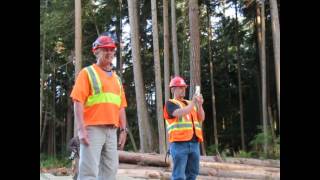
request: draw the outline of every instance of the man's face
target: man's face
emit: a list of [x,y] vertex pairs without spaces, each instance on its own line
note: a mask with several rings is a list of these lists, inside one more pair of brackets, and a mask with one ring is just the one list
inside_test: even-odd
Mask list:
[[103,64],[107,64],[112,63],[112,61],[115,55],[115,48],[100,48],[100,62],[101,60]]
[[173,87],[174,95],[175,97],[180,98],[184,98],[185,96],[186,87]]

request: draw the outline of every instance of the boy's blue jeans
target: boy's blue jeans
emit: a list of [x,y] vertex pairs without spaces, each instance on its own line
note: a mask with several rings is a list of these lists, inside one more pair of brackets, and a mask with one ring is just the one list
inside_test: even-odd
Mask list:
[[172,180],[195,180],[197,175],[199,174],[199,167],[200,153],[199,142],[195,141],[189,141],[187,142],[176,142],[170,143],[170,153],[172,157],[173,161],[173,163]]

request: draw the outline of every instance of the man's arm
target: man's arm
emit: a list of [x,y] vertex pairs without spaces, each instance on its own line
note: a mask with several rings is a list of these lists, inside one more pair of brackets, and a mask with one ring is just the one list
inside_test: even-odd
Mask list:
[[180,117],[185,115],[189,113],[190,113],[190,112],[194,106],[196,102],[196,100],[195,95],[192,99],[191,103],[189,103],[186,107],[177,109],[171,114],[176,117]]
[[82,141],[84,144],[89,145],[88,136],[87,137],[87,132],[84,125],[83,111],[84,107],[82,103],[76,100],[74,102],[74,114],[76,122],[77,122],[78,134],[80,141]]
[[125,109],[123,106],[121,109],[120,107],[119,117],[120,125],[120,129],[122,129],[122,131],[120,131],[119,138],[119,149],[122,150],[123,150],[126,140],[127,133],[126,130],[127,125],[125,124],[127,124],[126,115]]
[[123,107],[121,108],[120,109],[120,114],[119,112],[120,116],[119,118],[120,122],[120,129],[122,129],[126,128],[127,121],[126,120],[126,115],[125,108]]
[[197,113],[199,120],[202,121],[205,119],[205,115],[202,105],[204,100],[203,99],[202,95],[198,96],[197,97],[197,109],[198,107]]

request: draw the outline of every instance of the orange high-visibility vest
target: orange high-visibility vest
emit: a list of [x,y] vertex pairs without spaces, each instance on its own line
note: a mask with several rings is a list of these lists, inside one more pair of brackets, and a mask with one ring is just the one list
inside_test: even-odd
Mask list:
[[102,83],[98,74],[94,68],[92,64],[91,66],[86,67],[85,70],[87,73],[89,78],[91,89],[92,87],[92,92],[93,92],[91,96],[89,96],[85,104],[85,107],[89,107],[94,105],[97,104],[104,103],[108,103],[116,105],[118,107],[120,107],[121,101],[122,90],[121,85],[122,84],[120,79],[115,73],[119,87],[120,91],[119,94],[112,93],[108,92],[103,92],[102,87]]
[[[164,117],[166,121],[166,127],[169,137],[169,142],[184,141],[188,141],[192,139],[194,132],[193,128],[194,130],[195,128],[195,134],[198,138],[198,142],[203,142],[203,137],[202,128],[200,122],[198,118],[197,111],[196,107],[193,108],[190,113],[183,116],[179,118],[177,117],[171,118],[170,119],[165,106],[164,109]],[[181,108],[183,108],[187,105],[175,99],[169,99],[169,101],[177,105]],[[186,100],[188,104],[191,102]]]
[[84,105],[84,121],[85,125],[92,125],[109,124],[114,125],[118,127],[119,125],[119,110],[121,106],[123,92],[122,88],[122,84],[119,77],[114,73],[112,78],[116,80],[116,82],[110,80],[110,84],[107,86],[118,86],[118,92],[110,91],[104,91],[102,80],[94,66],[94,64],[83,69],[87,72],[92,94],[88,96]]

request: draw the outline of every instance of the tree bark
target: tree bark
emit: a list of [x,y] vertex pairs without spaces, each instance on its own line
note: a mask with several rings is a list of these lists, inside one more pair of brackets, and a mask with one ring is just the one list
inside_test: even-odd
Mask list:
[[199,14],[198,1],[196,0],[189,0],[189,14],[190,34],[190,77],[189,96],[190,100],[191,98],[194,93],[194,86],[199,85],[201,85],[200,72],[200,43],[199,18]]
[[[66,130],[67,128],[66,138],[66,142],[69,142],[71,139],[73,135],[72,134],[72,128],[73,130],[72,121],[73,107],[71,98],[68,98],[67,101],[67,126]],[[71,88],[68,92],[68,94],[69,96],[71,92]]]
[[209,2],[207,5],[207,15],[209,28],[208,26],[208,49],[209,53],[210,73],[210,78],[212,95],[212,106],[213,122],[214,138],[214,142],[216,146],[216,150],[218,153],[218,144],[219,146],[218,139],[217,126],[216,111],[215,94],[214,87],[213,70],[213,59],[211,47],[211,42],[212,36],[211,38],[212,33],[211,28],[211,20],[210,22],[211,10]]
[[[191,81],[189,88],[190,93],[189,94],[189,99],[191,99],[193,94],[194,94],[194,87],[197,85],[201,86],[200,67],[200,41],[199,20],[199,13],[198,0],[189,0],[189,13],[190,33],[190,50],[191,54],[190,59],[190,83]],[[204,142],[200,143],[201,147],[201,151],[203,155],[206,155],[205,147],[204,146]],[[200,126],[203,126],[202,122]]]
[[259,65],[257,74],[256,78],[257,77],[258,96],[259,108],[260,122],[261,126],[263,123],[262,106],[262,92],[261,87],[262,89],[261,80],[262,80],[261,75],[261,64],[262,60],[261,49],[261,44],[262,38],[261,31],[261,11],[258,4],[256,4],[256,15],[255,22],[257,34],[257,47],[259,58],[258,65]]
[[164,37],[164,75],[164,83],[165,91],[164,89],[165,95],[165,103],[170,97],[169,81],[170,73],[170,68],[169,63],[170,65],[169,52],[169,33],[168,14],[168,0],[163,0],[163,11]]
[[275,130],[273,124],[274,126],[274,121],[272,113],[272,109],[271,108],[269,104],[268,109],[268,118],[269,116],[268,120],[269,118],[270,130],[272,138],[272,142],[274,143],[276,138],[275,134]]
[[[278,160],[273,160],[269,159],[265,160],[256,159],[248,158],[225,158],[223,161],[223,162],[228,163],[238,164],[251,165],[257,166],[274,167],[279,168],[280,166],[280,161]],[[216,156],[201,156],[200,161],[203,162],[218,162]]]
[[133,62],[134,78],[136,95],[137,109],[139,129],[140,141],[140,147],[142,152],[149,152],[153,151],[152,147],[154,143],[153,142],[149,117],[147,110],[145,94],[143,84],[143,80],[141,68],[141,64],[139,36],[138,17],[137,10],[137,0],[128,0],[129,21],[130,23],[131,31],[130,36],[131,34],[132,54]]
[[[43,99],[44,99],[43,95],[44,85],[44,74],[45,60],[45,56],[46,38],[46,32],[43,32],[43,37],[42,52],[41,65],[40,86],[40,136],[41,138],[42,120],[43,104]],[[47,8],[48,0],[46,0],[45,3],[45,14]],[[41,139],[40,141],[40,150],[41,148]]]
[[[136,178],[151,179],[152,179],[170,180],[173,173],[169,172],[166,172],[166,170],[161,170],[163,169],[158,170],[154,169],[130,169],[126,168],[124,169],[120,168],[118,171],[118,174]],[[197,180],[231,180],[230,178],[224,178],[218,177],[206,176],[198,175],[197,178]],[[240,180],[241,179],[232,178],[232,180]]]
[[52,117],[51,122],[52,122],[51,126],[52,138],[52,153],[53,157],[56,157],[56,99],[55,101],[56,95],[56,66],[54,61],[53,63],[53,74],[52,89],[53,93],[52,100]]
[[[216,162],[209,162],[203,161],[203,158],[209,158],[207,157],[201,156],[200,167],[200,175],[220,177],[231,178],[247,178],[263,179],[267,178],[275,179],[279,179],[280,175],[280,167],[265,167],[260,164],[256,166],[252,165],[240,164],[236,164]],[[165,155],[156,154],[134,153],[123,151],[119,151],[119,155],[120,169],[134,169],[138,171],[143,169],[147,171],[152,171],[157,170],[160,172],[168,171],[172,171],[171,160],[164,162]],[[253,159],[251,160],[245,159],[243,160],[262,162],[270,162],[266,160],[259,160]],[[124,166],[123,163],[129,163]],[[134,164],[136,165],[129,165]]]
[[[275,67],[276,82],[277,98],[278,111],[279,121],[280,123],[280,26],[278,14],[277,0],[269,0],[270,4],[270,8],[272,24],[272,28],[273,44],[274,55]],[[280,125],[279,128],[280,130]]]
[[43,146],[43,143],[44,137],[46,133],[46,128],[48,120],[47,119],[48,115],[47,117],[47,113],[45,110],[44,115],[44,120],[43,124],[44,122],[42,129],[41,133],[42,131],[40,138],[40,152]]
[[171,0],[171,13],[172,31],[172,46],[173,50],[174,64],[174,74],[176,75],[180,75],[179,68],[179,58],[178,51],[177,38],[176,21],[176,11],[175,0]]
[[222,162],[224,163],[218,162],[206,162],[200,161],[200,167],[215,168],[213,169],[219,170],[217,169],[226,170],[235,171],[239,170],[244,171],[262,171],[274,173],[275,172],[280,172],[280,168],[274,167],[255,166],[251,165],[237,164],[228,163]]
[[[130,131],[128,132],[131,142],[132,143],[134,152],[137,152],[138,151],[134,138],[132,133],[130,129],[131,128],[127,129]],[[127,125],[128,127],[128,124]]]
[[121,45],[122,39],[122,8],[122,0],[118,0],[119,6],[119,16],[117,16],[116,31],[117,36],[118,40],[117,57],[117,63],[116,67],[118,74],[122,80],[122,66],[123,62],[122,55],[122,49]]
[[[170,97],[169,79],[170,75],[170,70],[169,47],[169,35],[168,10],[168,0],[163,0],[163,20],[164,34],[163,38],[164,44],[164,86],[165,98],[165,102],[167,102]],[[167,148],[169,144],[167,133],[165,133],[166,145]]]
[[170,163],[169,159],[165,160],[165,155],[161,154],[155,154],[139,153],[135,153],[123,151],[118,151],[119,155],[119,162],[124,163],[137,164],[147,166],[155,166],[166,167],[170,166]]
[[259,5],[261,9],[261,20],[259,17],[261,24],[261,75],[262,81],[261,79],[262,91],[262,109],[263,125],[264,141],[263,150],[266,156],[267,154],[268,145],[267,138],[267,105],[266,80],[266,63],[265,44],[265,8],[264,1],[262,0]]
[[155,75],[156,93],[156,102],[157,116],[158,124],[159,144],[159,150],[160,154],[165,154],[166,150],[166,146],[165,137],[166,132],[164,128],[163,111],[162,89],[161,74],[160,60],[159,51],[158,27],[156,26],[158,25],[157,18],[157,11],[156,0],[151,0],[152,12],[152,21],[153,41],[154,62]]
[[238,66],[238,80],[239,98],[240,114],[240,118],[241,140],[242,150],[246,151],[245,141],[244,134],[244,128],[243,111],[243,106],[242,91],[241,74],[241,66],[240,49],[239,32],[238,15],[237,10],[238,12],[237,1],[238,0],[235,0],[235,6],[236,24],[236,45],[237,43],[236,50]]
[[44,78],[44,73],[45,57],[45,42],[46,36],[44,31],[43,40],[42,49],[41,70],[40,89],[40,138],[41,136],[42,123],[42,119],[43,103],[43,97],[44,81],[45,81]]
[[199,173],[200,175],[209,176],[229,178],[253,179],[280,179],[280,172],[270,172],[258,170],[252,171],[254,170],[239,170],[221,169],[209,168],[205,167],[201,167]]
[[[75,80],[82,67],[82,53],[81,55],[82,49],[82,34],[81,15],[81,0],[75,0]],[[78,134],[77,133],[77,123],[75,119],[74,120],[74,131],[73,135],[75,138]]]

